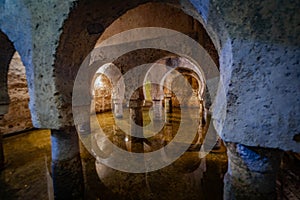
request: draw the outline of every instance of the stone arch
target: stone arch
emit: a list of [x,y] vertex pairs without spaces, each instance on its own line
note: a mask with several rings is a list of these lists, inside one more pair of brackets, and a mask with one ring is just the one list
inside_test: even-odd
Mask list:
[[[75,78],[80,65],[85,57],[95,46],[99,37],[108,26],[116,19],[127,11],[149,1],[140,2],[142,1],[130,1],[130,3],[125,1],[119,2],[116,1],[105,4],[98,2],[91,2],[87,5],[83,1],[78,3],[74,9],[71,12],[63,27],[63,33],[60,38],[60,42],[56,52],[55,69],[55,86],[58,92],[56,96],[61,96],[60,103],[64,109],[60,109],[59,122],[56,123],[57,127],[62,126],[71,125],[73,124],[71,115],[71,103],[73,82]],[[183,6],[176,3],[177,2],[170,1],[168,5],[176,7],[180,10]],[[185,7],[185,11],[192,10],[192,8],[188,1],[185,3],[190,5],[190,8]],[[77,48],[74,52],[74,46],[79,46],[82,48]],[[114,7],[116,8],[113,10],[107,8]],[[80,28],[77,24],[81,24]],[[191,13],[195,13],[195,11]]]
[[[148,71],[146,74],[144,81],[143,94],[144,92],[145,99],[150,100],[160,100],[164,99],[164,97],[163,86],[167,87],[166,83],[166,79],[172,72],[172,70],[181,69],[189,70],[190,71],[192,76],[197,80],[198,84],[200,90],[199,90],[197,95],[200,100],[201,98],[202,100],[206,82],[202,72],[187,59],[182,57],[168,56],[170,57],[165,57],[157,61],[152,66]],[[157,87],[155,86],[151,87],[151,89],[150,94],[146,94],[150,92],[145,88],[148,87],[148,83],[161,83]],[[162,68],[164,67],[159,68],[154,66],[158,63],[162,65],[167,65],[167,66],[172,68],[173,69]],[[174,60],[176,64],[172,63],[170,59]],[[156,79],[153,82],[152,79]]]
[[25,72],[26,72],[25,68],[22,62],[19,54],[16,50],[14,45],[5,33],[0,30],[0,41],[1,45],[0,54],[0,139],[0,168],[3,168],[4,157],[2,145],[2,134],[9,134],[26,130],[32,128],[31,117],[30,111],[28,107],[29,100],[28,89],[27,81]]
[[[201,92],[203,89],[205,85],[202,85],[200,79],[199,81],[198,75],[194,73],[191,70],[190,72],[186,71],[182,72],[180,69],[182,68],[177,68],[174,70],[179,71],[180,75],[184,76],[185,77],[190,77],[196,80],[197,86],[198,86],[196,91],[193,90],[193,93],[189,94],[188,99],[188,101],[193,97],[197,98],[197,102],[198,101],[194,106],[198,107],[201,99],[202,98],[202,94]],[[164,79],[165,85],[167,85],[171,86],[170,89],[173,90],[173,85],[175,80],[178,78],[179,74],[168,73],[166,77]],[[186,102],[187,104],[188,105],[189,105],[188,102]],[[173,102],[172,105],[174,105]],[[190,82],[189,84],[191,84]],[[183,100],[182,102],[184,102]],[[192,106],[191,104],[190,106]],[[191,86],[192,88],[192,85]]]
[[[123,103],[125,96],[125,87],[124,82],[121,71],[112,63],[107,63],[99,68],[96,73],[95,76],[97,76],[97,74],[102,74],[106,76],[109,80],[112,86],[111,97],[111,107],[114,112],[116,117],[122,117],[123,115]],[[95,80],[93,80],[92,85],[95,85]]]
[[0,122],[5,134],[19,132],[33,128],[32,124],[31,115],[29,108],[29,101],[30,99],[28,91],[28,86],[26,76],[26,72],[25,67],[22,62],[19,54],[16,50],[10,62],[9,67],[7,74],[7,84],[8,92],[10,100],[8,112],[4,116],[2,121]]
[[0,32],[0,41],[1,45],[0,54],[0,64],[1,62],[0,71],[1,69],[0,78],[0,92],[1,90],[0,96],[1,114],[5,114],[8,110],[7,109],[9,108],[5,108],[5,105],[8,105],[10,101],[9,99],[7,81],[7,75],[9,67],[10,62],[15,52],[15,49],[13,44],[5,34],[1,31]]
[[[299,50],[298,15],[299,4],[295,1],[290,1],[283,4],[273,1],[246,1],[242,3],[238,1],[223,1],[185,0],[179,1],[172,0],[165,1],[192,16],[203,24],[214,44],[220,56],[220,62],[221,80],[224,93],[218,93],[216,111],[225,104],[229,106],[224,112],[231,115],[225,119],[221,112],[216,114],[216,124],[226,124],[227,126],[222,137],[229,141],[246,145],[300,151],[298,143],[294,138],[298,136],[300,114],[294,110],[299,109],[299,90],[295,89],[299,84]],[[0,1],[1,28],[15,44],[15,48],[19,51],[27,69],[32,100],[31,105],[34,118],[35,126],[55,129],[72,125],[72,114],[70,110],[73,81],[80,64],[84,58],[93,47],[97,39],[106,27],[128,10],[150,1],[127,0],[121,1],[92,2],[88,0],[70,1],[62,1],[54,0],[51,4],[57,9],[48,9],[50,4],[44,2],[37,4],[32,1],[21,1]],[[66,24],[62,22],[68,17]],[[286,105],[292,105],[287,109]],[[50,113],[44,113],[45,109]],[[255,92],[255,97],[251,95]],[[225,98],[229,102],[224,102]]]
[[[10,133],[15,132],[22,131],[26,129],[32,128],[31,118],[30,111],[28,107],[29,100],[27,79],[26,76],[26,71],[20,56],[16,50],[13,44],[4,32],[0,31],[0,43],[3,44],[0,53],[0,65],[1,71],[0,80],[1,84],[0,89],[0,115],[6,114],[3,118],[1,128],[3,133]],[[20,114],[14,115],[16,110]]]
[[[36,29],[32,30],[34,26],[38,27],[40,23],[32,19],[32,12],[29,10],[31,9],[27,2],[22,1],[14,2],[1,2],[0,11],[2,14],[0,18],[0,28],[7,36],[12,42],[15,49],[19,54],[22,62],[25,67],[28,90],[30,98],[29,105],[31,117],[34,126],[37,128],[40,120],[38,114],[38,108],[45,106],[45,100],[39,99],[45,91],[45,85],[41,84],[41,77],[45,70],[44,65],[46,65],[46,59],[51,57],[46,55],[47,49],[39,49],[39,39],[35,40],[37,38],[41,38],[45,37],[44,32]],[[39,56],[44,53],[43,59]],[[36,67],[39,66],[40,68]]]
[[[206,82],[206,80],[204,76],[203,71],[193,64],[192,62],[185,58],[180,58],[179,56],[177,66],[172,66],[175,70],[178,69],[185,69],[191,71],[194,75],[198,81],[199,86],[204,86],[205,86]],[[199,92],[199,97],[202,97],[203,95],[204,90],[203,87],[201,87],[201,90]],[[171,71],[169,71],[169,72],[165,74],[162,80],[162,83],[164,83],[166,78]]]
[[[198,107],[201,99],[200,99],[202,95],[201,96],[201,91],[204,85],[202,85],[200,80],[199,79],[197,74],[192,71],[187,71],[187,69],[184,69],[184,71],[181,71],[182,68],[178,67],[174,69],[175,70],[170,72],[165,75],[163,80],[162,81],[166,87],[163,89],[167,91],[167,97],[170,97],[170,95],[173,102],[174,100],[173,94],[173,90],[179,90],[172,87],[174,87],[174,83],[176,86],[176,79],[180,76],[186,77],[190,77],[194,78],[197,82],[198,90],[196,91],[189,91],[187,94],[187,91],[175,92],[178,93],[182,93],[183,96],[181,96],[175,97],[181,99],[179,101],[187,104],[184,106],[188,106],[190,98],[192,98],[193,95],[198,99],[198,102],[194,106]],[[185,100],[182,99],[184,95],[185,99]],[[174,103],[171,104],[176,107]],[[176,70],[176,74],[171,72],[175,72]],[[192,94],[195,92],[196,94]]]
[[111,83],[113,87],[112,93],[113,99],[118,98],[122,100],[123,98],[124,100],[124,92],[125,94],[124,87],[124,80],[123,80],[121,71],[112,63],[107,63],[99,68],[96,73],[100,73],[105,75],[109,78]]
[[110,111],[112,110],[112,91],[113,87],[111,81],[108,77],[108,76],[102,73],[96,73],[95,76],[95,83],[93,84],[92,97],[92,110],[96,109],[95,110],[95,113],[100,113]]
[[[49,122],[46,122],[42,125],[54,129],[60,129],[67,126],[73,126],[73,114],[71,109],[72,101],[72,92],[75,78],[81,65],[86,57],[94,48],[97,44],[97,40],[106,28],[116,19],[128,10],[136,7],[141,4],[148,2],[149,1],[136,1],[128,0],[126,1],[110,1],[105,3],[97,1],[79,1],[78,3],[70,13],[68,18],[61,29],[63,31],[56,50],[52,81],[54,79],[55,96],[50,100],[49,104],[54,105],[58,112],[53,115],[53,119]],[[184,6],[172,1],[170,6],[174,6],[181,10]],[[126,68],[119,64],[117,59],[117,61],[113,63],[120,68],[122,73],[126,71]],[[195,8],[186,9],[187,13]],[[162,57],[160,56],[152,60],[154,61]],[[45,114],[43,113],[39,113],[42,118]],[[90,123],[82,121],[83,124]],[[187,5],[190,2],[186,2]],[[169,54],[163,54],[164,56]],[[50,116],[46,116],[47,119]]]
[[[8,108],[10,100],[9,97],[8,92],[7,79],[7,75],[10,61],[15,51],[13,44],[8,38],[1,30],[0,32],[0,44],[1,42],[2,46],[0,49],[0,78],[0,120],[2,120],[3,116],[8,112]],[[1,170],[4,166],[4,156],[2,142],[2,138],[3,132],[1,126],[0,133],[0,168]]]

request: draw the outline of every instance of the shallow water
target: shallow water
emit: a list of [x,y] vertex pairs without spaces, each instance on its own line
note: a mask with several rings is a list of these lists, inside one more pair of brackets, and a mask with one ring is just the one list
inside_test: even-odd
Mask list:
[[[159,170],[146,173],[128,173],[117,171],[99,163],[95,164],[95,160],[81,145],[81,153],[83,170],[85,182],[85,199],[99,199],[103,200],[122,199],[177,199],[222,199],[223,181],[223,177],[227,167],[227,159],[224,147],[217,151],[209,153],[205,158],[200,159],[197,150],[197,146],[193,146],[178,159],[170,165]],[[49,179],[51,156],[50,130],[34,130],[18,135],[10,137],[4,139],[4,152],[8,163],[6,168],[1,172],[0,181],[0,199],[48,199],[48,193],[51,188],[52,183]],[[171,141],[178,129],[178,124],[181,119],[179,111],[175,111],[168,119],[168,128],[162,128],[159,134],[149,138],[149,142],[145,143],[144,151],[151,152],[160,149]],[[127,150],[128,146],[125,141],[124,133],[115,127],[115,122],[111,113],[107,113],[97,114],[100,124],[106,132],[107,136],[118,146]],[[151,117],[147,111],[144,111],[144,125],[150,124]],[[164,130],[168,131],[172,130],[172,134],[165,136]],[[196,144],[198,139],[197,133],[195,139],[192,143]],[[128,110],[125,110],[125,119],[128,114]]]
[[[224,146],[219,150],[211,152],[203,159],[199,159],[197,150],[196,152],[194,147],[182,155],[181,158],[165,168],[152,172],[139,174],[125,173],[114,170],[98,163],[96,167],[94,158],[82,146],[81,151],[82,163],[85,182],[85,199],[90,200],[99,199],[103,200],[126,199],[200,199],[222,199],[223,181],[223,177],[227,167],[227,159]],[[49,179],[51,156],[50,130],[33,130],[17,135],[4,138],[3,144],[7,165],[5,169],[0,172],[0,199],[6,200],[23,199],[40,199],[38,200],[48,199],[48,192],[51,191],[51,179]],[[285,151],[277,182],[278,199],[299,199],[300,161],[299,154]],[[107,125],[108,130],[113,124],[112,115],[109,113],[98,114],[98,118]],[[172,118],[179,119],[175,111]],[[144,111],[145,119],[150,116]]]
[[[96,161],[96,171],[105,189],[109,191],[106,196],[102,195],[100,199],[108,199],[117,198],[109,195],[116,195],[118,199],[187,199],[222,199],[223,189],[223,177],[227,169],[227,159],[225,147],[222,144],[221,148],[210,153],[204,158],[199,159],[199,148],[205,134],[201,133],[204,127],[199,127],[200,119],[195,120],[196,125],[191,125],[193,118],[198,111],[186,109],[180,111],[176,110],[167,116],[161,122],[153,122],[151,114],[148,109],[144,109],[143,114],[144,122],[144,126],[148,126],[148,130],[144,129],[144,135],[147,139],[137,142],[143,144],[143,149],[145,153],[156,151],[163,148],[170,143],[178,133],[180,126],[183,126],[183,135],[190,134],[194,136],[189,144],[182,144],[187,142],[185,136],[181,137],[175,145],[186,145],[191,146],[181,156],[169,165],[158,170],[145,173],[128,173],[119,171],[106,166]],[[124,134],[130,132],[130,127],[129,110],[124,110],[124,115],[123,119],[114,119],[113,114],[109,112],[96,115],[103,131],[113,144],[127,151],[131,151],[134,144],[128,134]],[[152,136],[150,126],[152,121],[154,126],[160,127],[156,134]],[[161,155],[166,161],[170,156],[165,153]],[[124,160],[122,164],[130,164]],[[185,120],[188,125],[182,125]],[[119,124],[125,125],[120,129]],[[145,165],[149,164],[144,159]]]

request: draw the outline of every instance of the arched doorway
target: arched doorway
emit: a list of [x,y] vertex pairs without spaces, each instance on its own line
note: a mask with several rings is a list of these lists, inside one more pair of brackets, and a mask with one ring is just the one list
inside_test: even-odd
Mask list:
[[[140,51],[135,51],[129,52],[117,58],[114,62],[114,63],[119,69],[122,73],[124,75],[133,68],[138,65],[142,65],[142,64],[154,62],[168,55],[172,55],[172,54],[166,51],[159,50],[153,49],[143,49]],[[188,29],[194,30],[195,32],[196,33],[190,35],[193,35],[197,39],[198,35],[205,34],[205,32],[201,32],[201,31],[205,31],[202,26],[202,28],[200,32],[198,32],[193,29],[194,25],[199,27],[198,28],[200,29],[200,24],[199,22],[195,25],[193,19],[193,18],[187,16],[186,18],[189,23],[187,23],[189,27]],[[121,27],[120,24],[124,23],[125,20],[126,22],[126,17],[123,16],[120,20],[114,22],[112,25],[118,25],[114,27]],[[134,107],[130,107],[132,104],[131,105],[133,99],[129,99],[130,101],[129,106],[131,110],[134,110],[135,114],[136,113],[141,111],[137,111],[141,107],[140,103],[138,106]],[[133,100],[138,101],[143,101],[142,97],[138,96]],[[135,79],[140,79],[144,80],[144,77],[140,78],[140,76],[136,76]],[[144,25],[144,26],[148,26],[151,24],[146,24],[151,22],[147,21],[146,21]],[[110,31],[108,26],[107,32],[103,33],[103,38],[106,34],[106,33]],[[102,38],[98,39],[99,44],[104,39]],[[109,153],[108,149],[105,153],[109,154]],[[116,33],[120,32],[121,30],[116,31],[115,29]],[[210,43],[212,42],[210,41],[206,41],[206,42]],[[86,93],[82,96],[86,96],[87,93]],[[125,96],[127,94],[125,89]],[[184,15],[186,14],[182,13],[180,14]],[[98,44],[95,44],[96,48]],[[180,11],[177,10],[179,13]],[[135,20],[130,19],[133,21]],[[126,30],[126,27],[125,29],[122,30]],[[180,31],[184,32],[183,30]],[[138,27],[142,25],[137,26]],[[188,32],[187,29],[186,32]],[[81,76],[81,74],[78,75]],[[96,54],[95,57],[97,56]]]

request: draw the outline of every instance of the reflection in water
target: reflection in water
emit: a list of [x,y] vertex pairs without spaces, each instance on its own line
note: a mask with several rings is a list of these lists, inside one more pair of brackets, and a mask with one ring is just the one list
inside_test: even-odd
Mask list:
[[[178,200],[183,199],[222,199],[223,181],[223,177],[227,169],[227,159],[224,145],[219,150],[211,152],[204,158],[200,159],[198,152],[204,137],[203,131],[204,127],[200,124],[196,135],[189,149],[178,159],[170,165],[159,170],[146,173],[128,173],[115,170],[104,165],[96,161],[96,170],[101,181],[105,187],[101,190],[108,190],[111,192],[103,192],[99,199],[110,199],[114,198],[123,199],[174,199]],[[157,127],[161,127],[159,131],[154,135],[144,130],[144,136],[148,138],[143,140],[144,152],[150,152],[155,151],[160,149],[167,145],[176,135],[178,131],[180,122],[185,120],[185,115],[181,115],[180,111],[175,109],[173,113],[167,116],[163,125],[157,124]],[[130,152],[134,143],[133,137],[124,133],[116,124],[112,112],[108,112],[97,115],[101,127],[109,140],[122,149]],[[151,118],[148,111],[144,110],[143,114],[144,126],[151,124]],[[168,160],[169,156],[165,153],[160,153],[163,160]],[[128,118],[129,114],[129,110],[124,110],[124,120]],[[97,144],[101,150],[103,143],[99,142]],[[188,128],[186,128],[185,134],[190,134]],[[178,142],[179,145],[186,140]],[[188,113],[188,110],[183,111]],[[126,165],[126,160],[123,164]]]

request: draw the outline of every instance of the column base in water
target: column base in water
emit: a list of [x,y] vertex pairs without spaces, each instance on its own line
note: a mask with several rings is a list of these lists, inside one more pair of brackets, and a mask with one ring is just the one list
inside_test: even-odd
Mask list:
[[255,147],[251,147],[245,146],[241,144],[230,143],[226,143],[228,154],[228,170],[225,176],[224,181],[224,200],[241,199],[250,199],[257,200],[272,199],[276,199],[276,183],[277,173],[280,166],[282,152],[276,149],[272,149]]
[[78,136],[75,127],[68,127],[63,129],[57,130],[51,130],[52,156],[52,172],[54,195],[54,199],[83,199],[84,195],[84,183],[83,178],[81,161],[79,149]]

